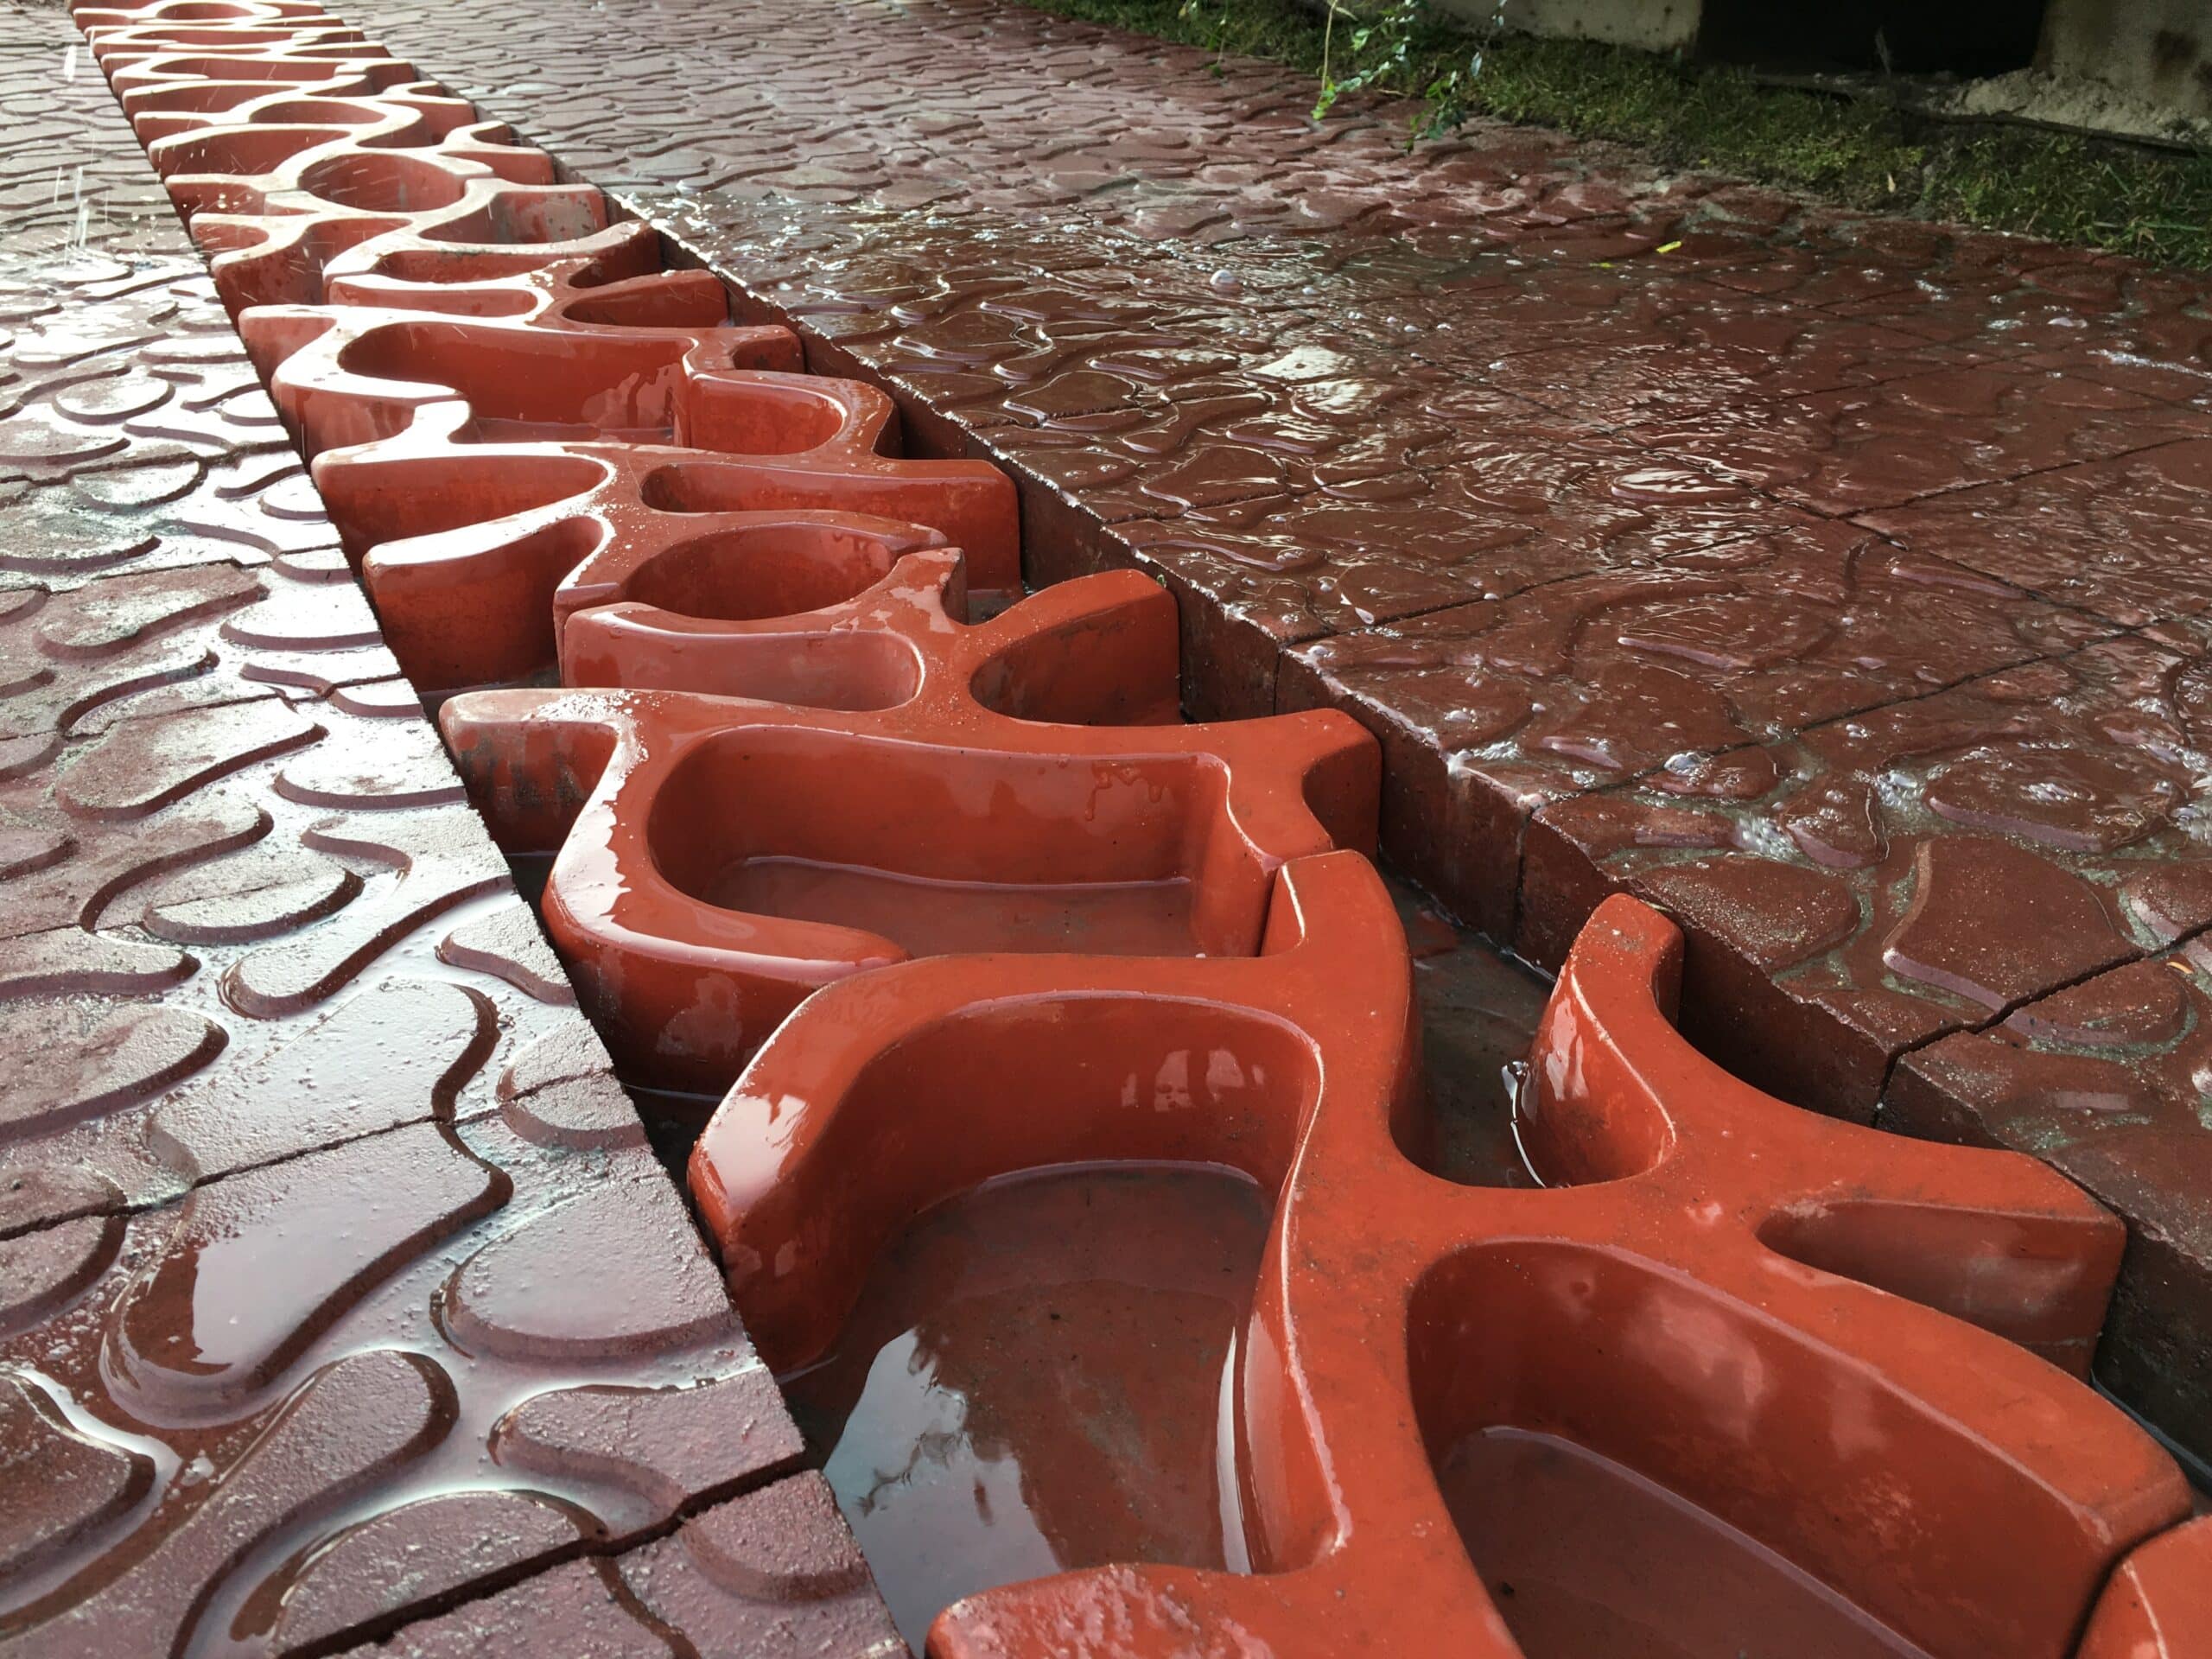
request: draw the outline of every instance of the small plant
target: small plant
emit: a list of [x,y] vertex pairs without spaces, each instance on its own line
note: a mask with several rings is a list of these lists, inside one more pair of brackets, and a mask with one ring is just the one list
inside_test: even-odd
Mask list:
[[[1337,0],[1328,0],[1319,94],[1312,116],[1317,122],[1325,118],[1343,94],[1380,86],[1417,92],[1423,111],[1414,119],[1408,143],[1455,130],[1471,115],[1472,85],[1483,68],[1484,48],[1478,43],[1462,67],[1450,53],[1452,44],[1439,41],[1445,33],[1427,0],[1389,0],[1364,16],[1353,13]],[[1334,41],[1339,18],[1350,25],[1347,41],[1350,70],[1340,78],[1335,74]]]

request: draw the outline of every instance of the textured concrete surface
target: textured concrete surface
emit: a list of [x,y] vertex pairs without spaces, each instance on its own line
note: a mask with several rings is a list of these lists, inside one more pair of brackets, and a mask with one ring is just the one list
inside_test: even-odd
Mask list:
[[[797,1616],[827,1651],[897,1646],[835,1511],[816,1504],[809,1533],[753,1510],[797,1465],[801,1442],[608,1061],[379,632],[304,470],[133,133],[64,14],[10,8],[0,20],[0,1651],[157,1653],[226,1638],[230,1652],[330,1651],[516,1584],[632,1573],[679,1550],[680,1522],[763,1558],[664,1620],[720,1651]],[[807,1583],[809,1551],[837,1581]]]

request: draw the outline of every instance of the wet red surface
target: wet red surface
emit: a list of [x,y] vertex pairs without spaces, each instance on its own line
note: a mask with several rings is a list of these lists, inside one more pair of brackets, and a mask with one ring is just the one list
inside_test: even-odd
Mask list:
[[533,1659],[556,1643],[579,1655],[686,1656],[690,1653],[890,1656],[902,1648],[868,1582],[868,1571],[819,1475],[803,1474],[704,1510],[685,1521],[675,1534],[617,1558],[575,1561],[455,1610],[408,1625],[381,1644],[347,1650],[356,1659]]
[[[62,212],[21,205],[0,255],[1,451],[0,991],[8,1036],[0,1073],[0,1643],[9,1654],[332,1652],[533,1576],[618,1575],[686,1516],[791,1474],[802,1446],[601,1047],[394,658],[244,348],[160,193],[131,133],[65,17],[16,13],[36,46],[0,54],[12,180],[36,175]],[[715,1596],[632,1632],[684,1630],[706,1646],[800,1625],[855,1654],[894,1640],[824,1494],[810,1528],[718,1572]],[[804,1549],[842,1565],[836,1587],[811,1588]]]
[[[1836,1057],[1801,1097],[1858,1116],[1897,1057],[2171,948],[2208,923],[2189,834],[2190,606],[2145,618],[1971,547],[1900,550],[1877,517],[2095,467],[2145,465],[2183,488],[2202,415],[2187,377],[2121,360],[2194,301],[2141,272],[2094,281],[2046,250],[1852,220],[1494,130],[1401,161],[1371,115],[1317,134],[1249,71],[1166,54],[1140,70],[1192,100],[1082,144],[1108,105],[1071,98],[1050,182],[1005,108],[900,154],[794,133],[655,212],[747,285],[737,309],[541,151],[300,0],[230,21],[87,11],[99,58],[205,251],[242,327],[344,534],[271,573],[349,595],[356,565],[421,689],[603,677],[607,688],[471,691],[444,709],[462,777],[509,850],[553,858],[546,916],[624,1064],[659,1084],[732,1087],[691,1156],[692,1186],[745,1335],[402,683],[323,671],[378,639],[252,576],[132,566],[112,591],[20,602],[36,695],[125,642],[189,628],[241,647],[36,710],[17,860],[37,885],[9,984],[88,1065],[73,1091],[15,1079],[41,1133],[111,1115],[146,1192],[39,1171],[8,1250],[22,1457],[66,1478],[16,1552],[19,1646],[499,1651],[542,1613],[578,1642],[713,1650],[893,1644],[831,1499],[841,1497],[938,1659],[1069,1651],[1676,1652],[1775,1638],[1815,1650],[2052,1656],[2194,1620],[2186,1484],[2155,1442],[2083,1384],[2128,1240],[2076,1186],[2016,1152],[1939,1147],[1806,1114],[1730,1077],[1673,1028],[1685,941],[1627,887],[1685,914],[1693,1029],[1762,1076]],[[309,822],[244,887],[165,886],[143,931],[213,951],[229,1015],[302,1025],[254,1101],[451,1014],[462,1053],[409,1076],[414,1105],[331,1099],[291,1116],[172,1086],[222,1046],[212,1004],[97,1011],[58,998],[193,985],[200,959],[103,922],[118,893],[268,836],[279,810],[175,817],[258,770]],[[1517,995],[1451,968],[1452,930],[1398,915],[1375,870],[1376,747],[1336,708],[1177,727],[1173,603],[1199,711],[1340,702],[1395,747],[1385,831],[1447,897],[1564,969],[1517,1087],[1508,1160],[1459,1077],[1426,1091],[1421,1056],[1477,1056]],[[177,469],[276,450],[266,404],[181,426],[143,385],[79,396],[60,375],[10,445],[30,488],[81,492],[145,438]],[[1135,60],[1101,36],[970,3],[924,18],[982,41],[959,97],[1067,37],[1107,82]],[[839,19],[795,11],[747,38],[788,99],[812,53],[857,85]],[[319,1007],[448,911],[428,990]],[[830,1479],[800,1478],[752,1340],[809,1394]],[[589,63],[589,96],[690,47],[681,8]],[[915,188],[1008,133],[1001,190]],[[462,1103],[508,1033],[475,974],[545,1027]],[[1453,677],[1527,708],[1487,735],[1468,726]],[[677,111],[726,149],[760,137],[706,99]],[[1029,577],[1088,576],[1012,606],[1016,496]],[[365,1597],[427,1548],[403,1607]],[[1421,1040],[1421,995],[1474,1019]],[[1436,880],[1474,850],[1519,877]],[[1205,149],[1173,131],[1243,98]],[[699,182],[680,142],[653,168]]]
[[[971,950],[1249,956],[1267,923],[1270,874],[1286,857],[1372,842],[1373,745],[1356,725],[1329,710],[1228,725],[1116,725],[1116,717],[1156,718],[1173,667],[1165,596],[1133,577],[1109,574],[1026,600],[988,624],[965,629],[944,615],[935,575],[901,569],[874,602],[795,629],[852,626],[915,649],[916,692],[878,714],[770,706],[693,691],[474,692],[448,703],[442,721],[460,765],[503,848],[522,855],[556,853],[543,897],[547,925],[628,1072],[653,1087],[718,1091],[800,999],[820,986],[912,957]],[[646,639],[638,652],[664,678],[688,679],[698,660]],[[1087,726],[1027,719],[1007,710],[1100,717]]]
[[2080,1650],[2080,1659],[2185,1659],[2206,1650],[2207,1630],[2212,1630],[2212,1520],[2201,1519],[2143,1546],[2123,1562],[2101,1599]]
[[1985,1031],[1954,1035],[1907,1056],[1899,1066],[1880,1122],[1904,1133],[2035,1151],[2133,1222],[2132,1245],[2142,1268],[2123,1278],[2107,1327],[2101,1371],[2190,1446],[2212,1445],[2212,1417],[2199,1384],[2202,1351],[2212,1340],[2212,1306],[2202,1288],[2212,1275],[2212,1236],[2202,1195],[2212,1189],[2212,1166],[2202,1116],[2203,1078],[2212,1060],[2212,957],[2201,939],[2159,957],[2117,968],[2021,1007]]
[[1747,1072],[1786,1077],[1794,1096],[1839,1113],[1865,1116],[1897,1055],[1952,1032],[1984,1025],[2046,990],[2163,947],[2212,922],[2212,867],[2191,828],[2201,664],[2189,651],[2131,637],[2091,645],[2066,658],[1989,674],[1935,694],[1817,728],[1787,743],[1746,747],[1650,776],[1634,787],[1547,806],[1528,832],[1518,941],[1535,961],[1556,961],[1599,894],[1623,885],[1682,914],[1708,953],[1704,997],[1693,1006],[1701,1039]]
[[[1306,1651],[1513,1650],[1445,1500],[1478,1484],[1487,1431],[1550,1437],[1631,1470],[1654,1529],[1682,1534],[1682,1503],[1710,1513],[1700,1546],[1735,1589],[1686,1609],[1611,1580],[1586,1580],[1624,1617],[1690,1643],[1731,1615],[1792,1620],[1809,1641],[1883,1624],[1929,1653],[2066,1653],[2120,1535],[2141,1536],[2188,1513],[2185,1484],[2142,1433],[2077,1383],[2119,1257],[2120,1228],[2066,1182],[2027,1160],[1928,1147],[1796,1111],[1735,1084],[1681,1043],[1662,1014],[1677,941],[1651,912],[1616,899],[1585,934],[1537,1042],[1519,1133],[1544,1192],[1447,1188],[1406,1158],[1427,1138],[1409,1050],[1377,1042],[1411,1014],[1410,967],[1380,886],[1356,859],[1337,854],[1286,865],[1276,924],[1261,956],[1173,964],[1096,957],[943,957],[886,969],[818,993],[777,1033],[730,1093],[694,1154],[694,1185],[751,1327],[774,1364],[889,1365],[886,1386],[919,1381],[912,1298],[884,1313],[873,1288],[910,1270],[897,1239],[912,1217],[995,1176],[1098,1159],[1230,1163],[1278,1205],[1230,1395],[1249,1578],[1188,1569],[1180,1551],[985,1592],[953,1604],[931,1629],[937,1653],[1058,1652],[1081,1630],[1112,1630],[1109,1651],[1174,1652],[1192,1631]],[[1617,1491],[1611,1554],[1634,1559],[1638,1526]],[[1909,1539],[1836,1520],[1873,1506],[1900,1520]],[[1985,1551],[1979,1516],[2008,1514],[2005,1550]]]
[[1042,1173],[962,1195],[920,1217],[881,1256],[831,1357],[783,1382],[795,1416],[814,1446],[903,1631],[918,1651],[929,1624],[947,1604],[977,1591],[1071,1568],[1139,1560],[1215,1569],[1244,1564],[1234,1449],[1223,1440],[1236,1353],[1268,1225],[1268,1204],[1239,1174],[1163,1168]]
[[1623,1467],[1567,1440],[1514,1429],[1493,1429],[1470,1435],[1438,1459],[1438,1482],[1470,1556],[1526,1659],[1701,1659],[1727,1654],[1744,1659],[1923,1659],[1923,1651],[1882,1626],[1759,1542]]
[[[1599,895],[1626,889],[1670,906],[1693,928],[1688,1007],[1697,1036],[1764,1085],[1825,1110],[1871,1117],[1899,1055],[2194,931],[2194,736],[2161,709],[2154,733],[2105,702],[2114,650],[2171,652],[2122,696],[2180,705],[2203,654],[2201,453],[2212,441],[2212,332],[2203,279],[2025,240],[1836,211],[1527,130],[1482,124],[1407,154],[1398,106],[1352,100],[1316,128],[1308,85],[1287,71],[1128,38],[991,0],[937,0],[894,16],[837,5],[770,5],[738,41],[708,8],[629,0],[522,23],[499,8],[370,0],[376,27],[478,88],[480,101],[741,288],[745,315],[793,326],[815,365],[882,384],[918,453],[997,459],[1020,490],[1030,581],[1128,567],[1159,578],[1179,604],[1188,709],[1206,718],[1329,704],[1361,719],[1385,746],[1382,850],[1465,920],[1551,965]],[[1929,770],[1975,771],[1987,754],[2018,775],[1985,800],[1918,796]],[[1993,843],[2024,901],[1985,911]],[[697,99],[664,96],[702,64],[719,71]],[[2176,887],[2138,912],[2114,884]],[[2124,1337],[2109,1377],[2133,1393]]]

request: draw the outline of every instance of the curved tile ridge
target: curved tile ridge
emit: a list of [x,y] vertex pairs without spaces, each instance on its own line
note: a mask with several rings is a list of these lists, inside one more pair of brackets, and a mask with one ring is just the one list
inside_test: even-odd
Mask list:
[[2098,1602],[2077,1659],[2200,1659],[2212,1650],[2212,1518],[2201,1518],[2137,1548],[2122,1562]]
[[[302,14],[130,22],[114,8],[86,10],[94,46],[213,270],[293,431],[310,454],[405,435],[410,442],[368,458],[414,462],[401,493],[442,531],[497,517],[456,504],[448,452],[502,441],[526,450],[498,458],[505,473],[545,472],[607,442],[677,465],[690,452],[723,455],[721,490],[752,507],[840,508],[909,518],[943,531],[969,551],[970,588],[986,603],[1019,588],[1019,543],[1012,482],[986,463],[901,460],[895,410],[874,386],[801,374],[797,340],[783,328],[728,327],[727,296],[700,273],[664,273],[651,235],[611,224],[596,188],[555,182],[550,160],[333,22]],[[389,595],[378,565],[365,573],[404,666],[427,690],[528,677],[550,666],[551,637],[541,625],[486,648],[472,675],[416,634],[454,621],[496,628],[498,615],[541,615],[560,547],[588,543],[589,519],[645,504],[574,499],[554,523],[532,524],[534,581],[499,593],[488,615],[457,601],[492,568],[518,563],[511,547],[447,544],[433,560],[414,547]],[[358,513],[338,505],[349,544],[366,550]],[[422,533],[414,524],[388,528],[402,540]]]
[[250,304],[321,300],[323,269],[349,250],[444,243],[530,244],[588,253],[592,237],[607,227],[607,202],[594,187],[556,183],[551,159],[421,77],[415,68],[348,31],[308,24],[103,27],[81,16],[95,54],[200,247],[208,255],[219,292],[234,315]]
[[[1119,1158],[1229,1163],[1277,1195],[1278,1211],[1236,1387],[1254,1577],[1131,1564],[976,1594],[941,1616],[930,1649],[949,1659],[976,1655],[1518,1652],[1460,1543],[1433,1466],[1471,1436],[1503,1428],[1558,1436],[1616,1461],[1752,1535],[1932,1654],[2065,1655],[2106,1575],[2126,1548],[2187,1515],[2186,1484],[2147,1434],[2024,1341],[2079,1370],[2119,1257],[2118,1224],[2063,1179],[2022,1156],[1918,1146],[1804,1113],[1729,1079],[1681,1042],[1663,1011],[1681,936],[1639,903],[1611,900],[1577,943],[1538,1040],[1526,1116],[1533,1160],[1551,1190],[1463,1190],[1435,1180],[1406,1155],[1421,1135],[1405,948],[1385,893],[1364,860],[1335,854],[1286,863],[1261,955],[1173,963],[995,956],[912,963],[822,992],[779,1030],[735,1084],[694,1153],[693,1186],[749,1325],[775,1367],[804,1364],[830,1343],[875,1250],[912,1215],[969,1184],[1027,1168]],[[1991,1548],[1990,1516],[2005,1516],[2004,1548]]]
[[[381,613],[395,652],[418,683],[432,692],[524,679],[552,668],[557,653],[551,608],[565,580],[594,555],[631,547],[671,552],[774,511],[893,519],[963,548],[972,601],[1013,595],[1018,553],[1014,498],[1003,475],[982,462],[906,462],[874,456],[868,430],[880,405],[858,397],[844,406],[846,445],[789,455],[743,456],[624,442],[500,443],[455,441],[470,422],[468,407],[454,400],[423,405],[407,431],[388,441],[320,457],[315,472]],[[978,581],[978,564],[998,574],[988,588]],[[808,396],[818,407],[838,403],[817,390]],[[805,381],[816,389],[852,383]]]
[[[975,686],[1015,688],[1049,713],[1059,696],[1088,712],[1103,631],[1117,628],[1157,662],[1173,620],[1163,596],[1103,579],[1087,594],[1040,594],[980,628],[902,636],[943,652],[914,696],[880,714],[810,710],[676,690],[524,690],[467,694],[446,706],[443,728],[476,800],[509,853],[555,853],[543,914],[620,1063],[658,1086],[720,1090],[778,1022],[819,986],[912,957],[982,950],[1084,950],[1143,957],[1249,955],[1263,935],[1272,873],[1286,860],[1340,847],[1371,848],[1376,765],[1371,739],[1335,715],[1226,724],[1118,728],[1036,724],[987,708]],[[904,602],[934,597],[926,571],[909,576]]]
[[[242,323],[257,358],[283,358],[270,382],[279,408],[316,461],[315,477],[361,556],[363,575],[404,663],[431,690],[520,677],[551,666],[553,640],[545,621],[550,588],[591,551],[712,528],[712,514],[783,509],[859,513],[924,525],[965,550],[971,599],[994,607],[1019,592],[1020,553],[1014,493],[1004,474],[984,461],[903,459],[896,410],[881,391],[860,382],[799,373],[795,340],[782,329],[719,327],[725,296],[692,273],[664,273],[580,287],[574,267],[474,287],[543,300],[531,315],[492,318],[346,307],[252,310]],[[499,614],[528,616],[527,637],[471,645],[463,628],[500,628]],[[482,593],[492,615],[458,617],[455,602]],[[707,327],[691,321],[712,305]]]

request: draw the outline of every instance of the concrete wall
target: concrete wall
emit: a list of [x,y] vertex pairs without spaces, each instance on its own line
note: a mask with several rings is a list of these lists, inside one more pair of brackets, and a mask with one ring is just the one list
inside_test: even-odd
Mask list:
[[1582,38],[1652,51],[1669,51],[1688,46],[1695,40],[1702,0],[1439,0],[1440,9],[1471,22],[1487,26],[1502,21],[1506,29],[1542,36]]
[[2099,80],[2178,115],[2212,118],[2212,6],[2204,0],[2049,0],[2037,67],[2054,74],[2081,76]]
[[[1960,91],[1960,113],[2015,115],[2052,124],[2134,136],[2183,137],[2212,121],[2212,0],[2047,0],[2036,75],[1967,82]],[[1583,38],[1658,53],[1695,48],[1704,0],[1435,0],[1441,9],[1471,23],[1542,36]],[[1819,0],[1776,0],[1776,3],[1817,3]],[[1309,0],[1319,10],[1326,0]]]

